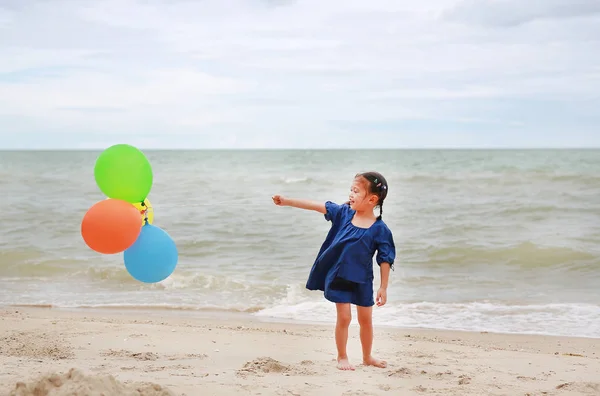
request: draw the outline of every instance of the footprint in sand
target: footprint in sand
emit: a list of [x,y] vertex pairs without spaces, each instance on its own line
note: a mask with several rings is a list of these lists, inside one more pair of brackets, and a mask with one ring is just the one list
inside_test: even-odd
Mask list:
[[154,361],[158,359],[158,355],[154,353],[150,352],[133,352],[125,350],[116,350],[110,349],[101,353],[102,356],[115,357],[127,358],[131,358],[142,361]]
[[424,353],[416,351],[408,351],[410,352],[406,352],[398,353],[398,356],[403,356],[407,355],[413,357],[421,359],[425,358],[430,359],[435,359],[436,357],[435,355],[431,354]]
[[343,393],[342,392],[342,396],[376,396],[376,394],[367,392],[362,390],[351,390]]
[[449,370],[448,370],[444,372],[439,372],[435,374],[435,377],[439,379],[445,377],[443,376],[452,375],[453,373],[453,372]]
[[[261,375],[273,373],[278,374],[282,374],[287,376],[292,375],[313,375],[317,373],[304,367],[302,367],[284,364],[270,357],[260,357],[256,359],[245,363],[243,367],[236,372],[237,375],[244,377],[248,375]],[[306,367],[306,364],[301,365]]]
[[519,380],[526,381],[535,381],[537,380],[536,377],[519,376],[515,377]]
[[471,378],[465,375],[460,375],[459,378],[458,384],[461,385],[465,385],[470,384],[471,380]]
[[600,395],[600,383],[594,382],[570,382],[568,383],[564,383],[557,386],[556,387],[557,390],[566,390],[570,392],[576,392],[581,395]]
[[208,358],[208,354],[186,354],[184,355],[168,355],[167,358],[170,361],[180,360],[189,359],[204,359]]
[[402,367],[402,368],[389,372],[388,376],[391,377],[409,377],[412,375],[412,371],[409,369],[405,367]]
[[151,365],[145,368],[143,371],[147,373],[152,372],[159,372],[167,370],[172,370],[176,372],[177,372],[181,370],[190,370],[194,367],[188,365],[184,365],[178,364],[177,365],[165,366],[155,366]]

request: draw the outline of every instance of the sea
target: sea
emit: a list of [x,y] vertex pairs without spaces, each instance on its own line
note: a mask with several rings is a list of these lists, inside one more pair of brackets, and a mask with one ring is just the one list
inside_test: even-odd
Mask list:
[[[144,151],[153,167],[154,181],[150,195],[155,225],[167,231],[177,244],[180,259],[173,275],[158,284],[144,284],[133,279],[125,269],[122,254],[102,255],[87,248],[80,234],[81,221],[88,208],[105,197],[94,182],[94,163],[101,151],[0,151],[0,305],[24,305],[66,308],[150,309],[184,313],[221,312],[241,313],[266,320],[335,323],[335,307],[324,299],[322,293],[304,288],[312,264],[331,224],[320,213],[273,205],[273,194],[341,203],[346,201],[353,177],[358,171],[379,170],[388,179],[389,189],[382,217],[393,233],[397,249],[395,269],[391,271],[387,305],[374,308],[374,324],[379,326],[575,336],[600,338],[600,150],[423,150],[252,150]],[[379,287],[379,268],[374,262],[375,290]]]

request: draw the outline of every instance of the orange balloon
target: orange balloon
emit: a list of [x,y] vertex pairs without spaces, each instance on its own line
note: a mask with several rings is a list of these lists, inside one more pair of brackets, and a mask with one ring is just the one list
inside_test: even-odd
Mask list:
[[81,234],[85,242],[92,250],[105,254],[113,254],[121,252],[130,247],[137,239],[141,231],[142,223],[140,220],[140,214],[138,209],[130,203],[123,200],[115,199],[107,199],[96,203],[87,211],[83,218],[81,225]]

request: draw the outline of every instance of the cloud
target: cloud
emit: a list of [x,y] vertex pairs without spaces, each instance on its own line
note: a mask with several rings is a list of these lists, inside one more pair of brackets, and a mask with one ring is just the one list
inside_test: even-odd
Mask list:
[[600,134],[594,133],[600,120],[597,109],[600,104],[600,3],[594,0],[499,1],[485,2],[442,0],[415,3],[407,0],[347,1],[188,0],[112,0],[83,2],[4,1],[0,7],[0,120],[0,147],[99,147],[127,140],[155,147],[306,147],[503,146],[600,145]]
[[600,3],[596,0],[530,0],[526,1],[512,0],[492,0],[485,2],[473,0],[463,0],[445,12],[445,17],[450,20],[463,21],[467,23],[504,27],[518,26],[538,20],[551,19],[563,19],[596,17],[600,12]]

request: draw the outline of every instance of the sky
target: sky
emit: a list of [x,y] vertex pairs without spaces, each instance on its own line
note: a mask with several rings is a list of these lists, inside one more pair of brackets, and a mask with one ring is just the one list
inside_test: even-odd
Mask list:
[[0,0],[0,149],[102,148],[126,142],[142,148],[409,148],[600,147],[600,0],[375,0],[106,0],[66,1]]

